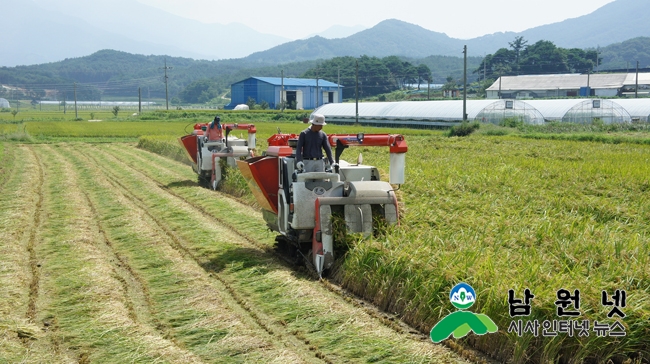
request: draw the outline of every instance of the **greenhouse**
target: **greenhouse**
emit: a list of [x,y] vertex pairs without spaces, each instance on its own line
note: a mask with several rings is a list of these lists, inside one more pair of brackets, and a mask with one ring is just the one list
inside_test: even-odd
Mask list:
[[639,99],[617,99],[611,100],[615,103],[619,105],[625,109],[629,114],[633,121],[650,122],[650,98],[643,98]]
[[9,104],[8,100],[4,99],[5,98],[0,98],[0,108],[10,108],[10,104]]
[[[446,126],[455,121],[462,120],[463,108],[463,102],[458,100],[446,100],[444,101],[423,101],[413,102],[409,101],[393,102],[364,102],[358,104],[359,122],[364,123],[381,124],[389,126],[394,124],[414,126]],[[343,123],[356,122],[356,103],[338,103],[324,105],[314,111],[326,116],[327,120]],[[468,120],[474,120],[481,111],[491,104],[500,101],[490,100],[467,100],[466,111],[468,115]]]
[[544,123],[544,117],[537,109],[525,102],[517,100],[499,100],[492,103],[479,112],[477,116],[474,120],[484,122],[495,124],[500,124],[503,120],[510,119],[515,119],[528,124],[540,125]]
[[[568,99],[546,100],[518,100],[512,99],[490,100],[467,100],[466,109],[468,120],[498,124],[507,119],[517,119],[527,124],[540,125],[547,121],[590,123],[596,118],[606,123],[624,123],[636,120],[646,122],[650,117],[650,98],[645,99]],[[416,127],[425,127],[448,126],[463,119],[463,100],[446,100],[440,101],[365,102],[358,104],[358,123],[390,126],[397,125]],[[339,123],[354,123],[356,119],[356,103],[351,103],[325,104],[313,112],[325,115],[328,121]]]
[[563,122],[569,122],[585,124],[592,123],[593,120],[598,119],[602,120],[605,124],[622,123],[627,123],[631,122],[630,114],[620,105],[610,100],[592,99],[594,100],[585,100],[574,106],[566,113],[562,119]]

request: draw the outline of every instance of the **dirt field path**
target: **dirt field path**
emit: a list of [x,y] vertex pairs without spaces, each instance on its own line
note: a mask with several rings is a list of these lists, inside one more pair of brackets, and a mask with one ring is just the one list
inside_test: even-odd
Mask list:
[[268,232],[258,212],[225,195],[196,186],[191,168],[125,144],[57,144],[53,145],[14,145],[21,162],[2,185],[0,200],[0,362],[124,362],[221,363],[225,362],[328,363],[381,362],[438,363],[465,362],[454,353],[365,306],[357,300],[346,298],[328,286],[292,269],[269,252],[275,236]]

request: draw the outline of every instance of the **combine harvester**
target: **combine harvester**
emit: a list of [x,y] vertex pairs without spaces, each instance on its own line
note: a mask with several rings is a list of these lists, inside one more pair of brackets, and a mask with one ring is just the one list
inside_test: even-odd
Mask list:
[[[188,153],[193,169],[198,175],[198,184],[210,186],[213,190],[217,189],[222,178],[222,161],[236,169],[236,159],[252,157],[256,142],[256,130],[254,124],[221,124],[218,116],[214,121],[210,123],[195,124],[191,134],[182,137],[178,140]],[[228,135],[234,130],[247,130],[248,134],[247,140]],[[225,137],[223,132],[225,129]]]
[[[296,167],[295,155],[298,136],[294,134],[275,134],[268,139],[269,147],[262,156],[237,161],[238,166],[262,209],[263,217],[270,229],[281,234],[277,241],[291,243],[321,278],[333,265],[335,260],[332,218],[338,216],[344,218],[348,231],[369,235],[374,231],[377,220],[392,224],[398,222],[398,204],[394,189],[390,184],[399,185],[404,183],[406,141],[401,134],[359,134],[355,135],[345,134],[330,134],[327,139],[334,150],[336,167],[325,172],[314,172],[302,173]],[[339,159],[344,150],[350,146],[384,146],[390,148],[390,175],[389,182],[380,181],[378,168],[362,164],[361,154],[355,165]]]

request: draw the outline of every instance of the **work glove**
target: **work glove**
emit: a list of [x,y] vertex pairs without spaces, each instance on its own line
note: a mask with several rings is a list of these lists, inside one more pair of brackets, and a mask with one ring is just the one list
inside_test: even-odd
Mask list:
[[301,160],[300,162],[297,162],[296,167],[297,169],[302,171],[304,168],[304,164]]
[[340,166],[339,165],[338,163],[333,163],[331,166],[332,169],[334,169]]

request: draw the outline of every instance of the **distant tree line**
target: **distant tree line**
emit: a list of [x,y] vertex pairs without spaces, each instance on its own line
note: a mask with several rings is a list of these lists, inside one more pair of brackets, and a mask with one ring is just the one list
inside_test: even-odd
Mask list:
[[301,77],[325,79],[346,86],[343,90],[343,98],[354,98],[358,82],[359,97],[369,97],[402,89],[407,85],[415,85],[419,88],[431,81],[432,76],[431,71],[426,64],[415,65],[396,56],[390,56],[382,58],[365,56],[357,57],[336,57],[326,61],[306,71]]
[[[337,83],[344,85],[343,98],[351,98],[355,97],[357,74],[358,68],[359,92],[359,97],[367,97],[387,93],[403,88],[409,84],[420,86],[431,80],[431,72],[428,66],[424,64],[415,65],[396,56],[392,56],[381,58],[365,56],[357,57],[336,57],[313,66],[301,74],[292,77],[319,79]],[[204,79],[192,82],[179,93],[180,99],[186,103],[205,103],[217,97],[226,90],[218,85],[223,83],[216,80],[208,80]],[[280,76],[275,72],[262,74],[265,76],[276,77]]]
[[523,37],[519,36],[509,43],[510,48],[502,48],[493,54],[488,54],[474,71],[480,75],[485,74],[486,79],[496,79],[501,76],[541,74],[580,73],[593,72],[597,63],[602,64],[602,57],[598,56],[597,50],[584,50],[577,48],[566,49],[555,46],[554,42],[542,40],[530,45]]

